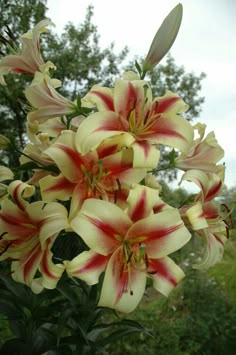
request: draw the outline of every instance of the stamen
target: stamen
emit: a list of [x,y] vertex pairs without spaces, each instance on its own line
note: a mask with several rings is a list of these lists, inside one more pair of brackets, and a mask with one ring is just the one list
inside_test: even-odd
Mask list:
[[4,254],[8,249],[13,242],[9,242],[5,247],[6,248],[2,248],[4,249],[0,252],[0,256]]
[[144,119],[144,124],[145,126],[149,117],[150,111],[150,110],[148,110]]
[[0,240],[3,239],[4,235],[8,234],[6,233],[8,232],[3,232],[0,236]]
[[133,251],[131,251],[126,262],[128,264],[130,261],[132,257],[133,253]]
[[118,186],[118,190],[121,191],[121,184],[118,178],[116,180]]
[[144,258],[146,267],[148,270],[149,265],[149,261],[147,253],[146,252]]
[[117,201],[117,195],[118,193],[116,189],[114,192],[114,201],[115,205]]

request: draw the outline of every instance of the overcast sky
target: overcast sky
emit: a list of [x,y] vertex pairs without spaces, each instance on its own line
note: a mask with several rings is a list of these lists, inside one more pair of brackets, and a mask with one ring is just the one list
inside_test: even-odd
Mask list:
[[[236,185],[236,42],[236,27],[235,23],[236,5],[236,0],[182,0],[184,12],[181,28],[176,40],[171,50],[177,65],[184,65],[187,71],[194,71],[197,75],[204,71],[208,76],[203,82],[202,95],[205,96],[205,101],[200,119],[196,120],[207,124],[207,132],[214,130],[219,142],[225,150],[226,176],[226,183],[228,187]],[[127,45],[130,51],[130,59],[135,55],[144,56],[147,52],[153,37],[164,18],[180,1],[168,0],[146,0],[142,2],[135,0],[48,0],[48,15],[56,26],[55,31],[60,34],[68,21],[78,24],[82,22],[85,16],[87,6],[91,3],[94,7],[94,14],[93,23],[97,26],[100,37],[100,47],[105,47],[114,41],[117,52]]]

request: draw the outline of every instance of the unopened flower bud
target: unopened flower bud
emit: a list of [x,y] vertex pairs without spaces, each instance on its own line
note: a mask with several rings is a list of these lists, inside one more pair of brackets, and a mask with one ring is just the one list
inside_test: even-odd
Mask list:
[[152,70],[161,60],[167,53],[170,49],[175,40],[179,30],[182,19],[183,9],[182,4],[179,3],[168,15],[163,22],[157,32],[152,42],[151,46],[147,55],[144,61],[143,68],[143,73]]

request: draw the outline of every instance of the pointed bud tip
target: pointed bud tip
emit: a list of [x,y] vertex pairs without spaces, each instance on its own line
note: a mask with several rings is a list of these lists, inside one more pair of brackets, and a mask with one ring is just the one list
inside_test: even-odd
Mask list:
[[181,24],[183,12],[183,7],[180,2],[167,16],[162,23],[157,32],[153,40],[148,53],[144,61],[143,68],[143,73],[153,69],[161,60],[165,56],[172,46],[175,40],[179,30]]

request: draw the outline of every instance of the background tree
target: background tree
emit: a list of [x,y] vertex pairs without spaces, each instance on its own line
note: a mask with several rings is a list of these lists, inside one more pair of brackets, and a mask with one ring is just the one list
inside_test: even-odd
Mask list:
[[117,56],[114,52],[114,42],[108,47],[102,50],[99,45],[99,36],[97,32],[97,27],[92,23],[93,11],[93,7],[89,5],[83,24],[75,25],[70,22],[65,26],[63,33],[59,36],[51,32],[47,38],[47,46],[44,51],[45,57],[53,62],[57,67],[55,76],[63,82],[63,91],[71,100],[75,99],[78,95],[82,96],[95,84],[100,84],[106,86],[111,86],[114,82],[114,78],[120,74],[121,70],[121,65],[129,52],[126,46]]

